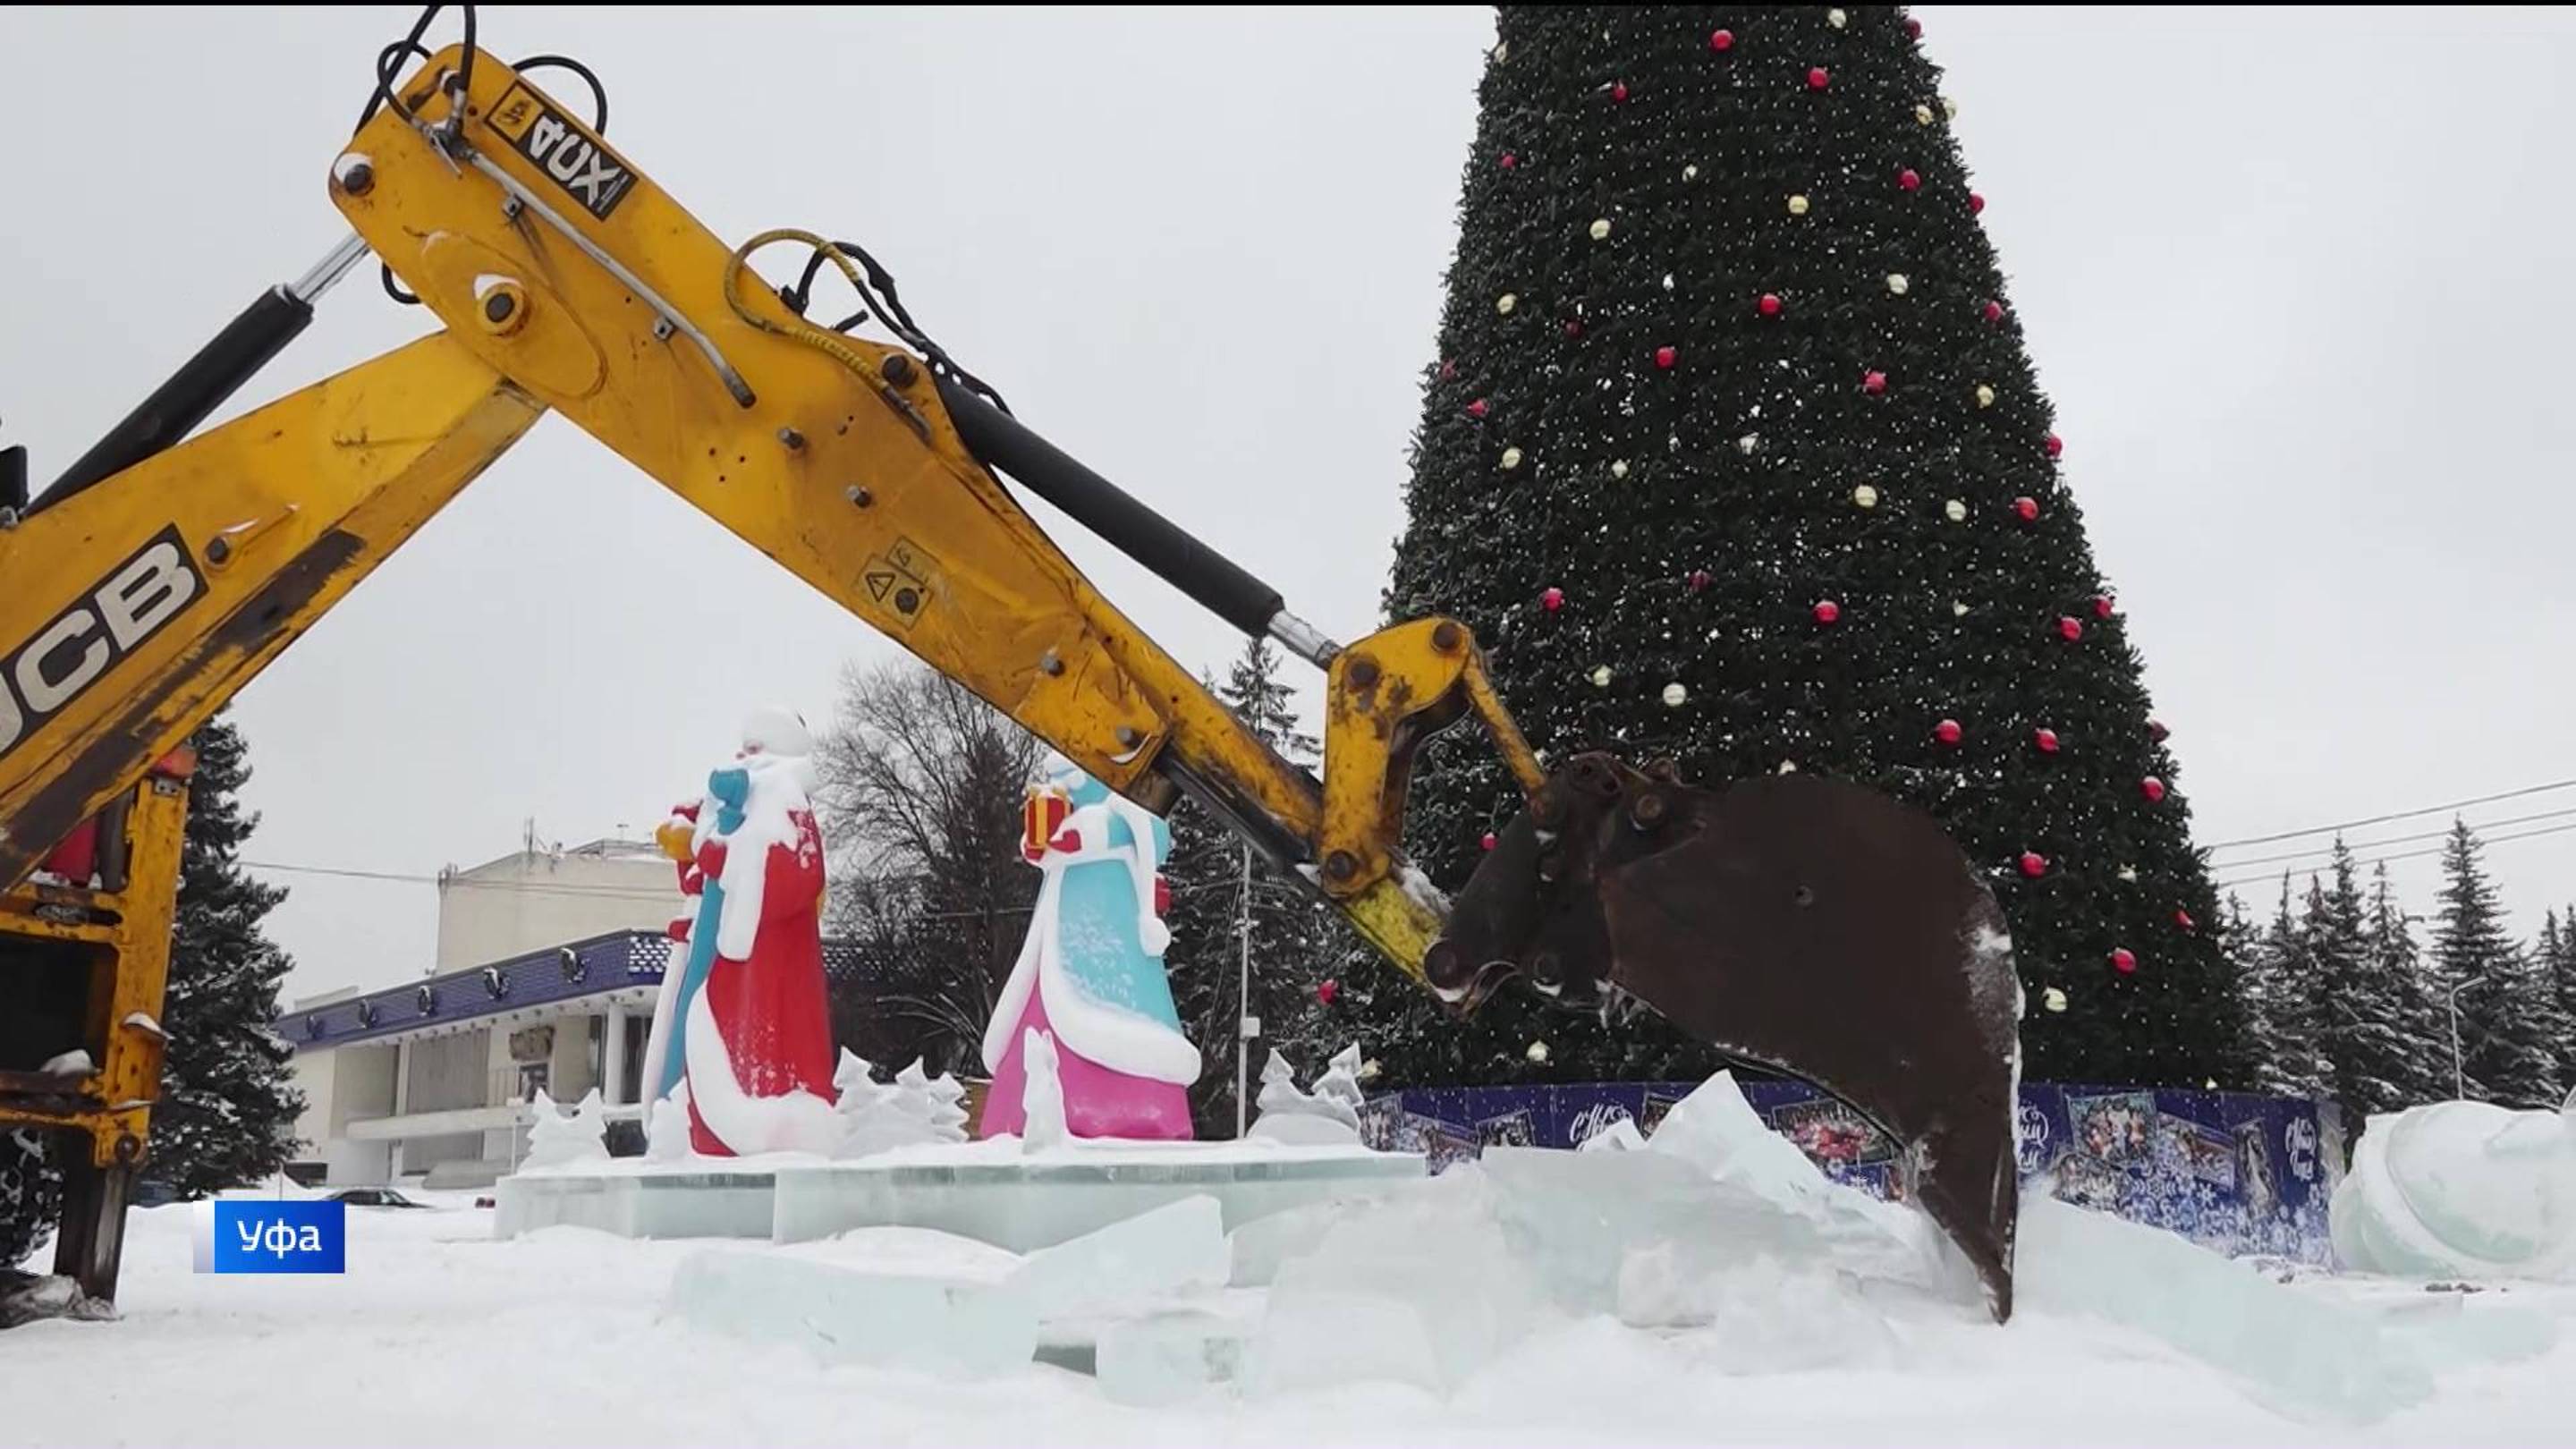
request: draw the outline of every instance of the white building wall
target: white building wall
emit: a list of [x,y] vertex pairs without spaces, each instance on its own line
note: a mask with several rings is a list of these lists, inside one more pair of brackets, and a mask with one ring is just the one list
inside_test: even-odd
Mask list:
[[476,867],[447,873],[441,883],[436,970],[444,972],[477,966],[619,930],[661,930],[684,909],[675,865],[650,844],[604,841],[562,852],[520,852]]

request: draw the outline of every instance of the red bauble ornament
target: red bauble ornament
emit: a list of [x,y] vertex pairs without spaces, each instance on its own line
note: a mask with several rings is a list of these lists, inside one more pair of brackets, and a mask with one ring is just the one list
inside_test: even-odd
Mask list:
[[1488,415],[1490,409],[1487,400],[1483,398],[1478,398],[1471,401],[1467,406],[1466,411],[1473,418],[1482,419]]
[[1920,20],[1910,17],[1905,22],[1904,27],[1909,39],[1919,39],[1922,33],[1923,28]]
[[1735,39],[1731,31],[1726,29],[1719,29],[1710,34],[1709,45],[1712,51],[1721,53],[1731,50]]
[[1614,83],[1610,90],[1610,99],[1615,103],[1623,103],[1628,99],[1629,93],[1624,81]]
[[2034,745],[2041,753],[2054,755],[2060,749],[2058,737],[2052,729],[2042,727],[2034,730]]
[[2131,974],[2135,972],[2137,964],[2134,954],[2125,948],[2116,948],[2109,955],[2110,963],[2115,970],[2123,974]]
[[2047,859],[2035,852],[2025,852],[2018,859],[2018,868],[2023,876],[2035,879],[2045,874],[2049,866]]
[[2140,781],[2140,789],[2142,796],[2150,803],[2160,802],[2167,794],[2167,787],[2159,777],[2147,776]]
[[2115,607],[2113,599],[2106,595],[2096,595],[2093,601],[2093,607],[2096,618],[2106,620],[2111,617]]
[[1658,369],[1669,370],[1675,367],[1678,361],[1678,352],[1674,346],[1666,345],[1658,348],[1655,353],[1655,361]]
[[2178,908],[2172,913],[2176,926],[2185,931],[2196,931],[2196,922],[2186,909]]
[[1764,293],[1758,300],[1758,309],[1764,316],[1778,316],[1782,310],[1784,304],[1777,295],[1772,293]]
[[1543,608],[1551,613],[1562,609],[1565,598],[1564,591],[1560,587],[1550,586],[1541,593],[1540,600]]
[[2044,447],[2047,456],[2053,459],[2061,457],[2064,445],[2060,436],[2052,433],[2046,436]]
[[1581,319],[1569,317],[1563,323],[1564,335],[1570,339],[1579,338],[1583,335],[1584,327]]
[[1840,605],[1832,599],[1825,599],[1817,602],[1813,608],[1813,616],[1819,625],[1830,625],[1837,622],[1841,613]]
[[1900,188],[1910,192],[1920,188],[1920,175],[1910,167],[1901,170],[1898,174],[1897,181]]
[[1813,67],[1807,73],[1807,85],[1810,90],[1821,91],[1828,86],[1830,79],[1829,73],[1824,67]]
[[1483,850],[1490,851],[1496,848],[1498,844],[1498,836],[1490,831],[1483,834],[1480,844]]
[[1962,727],[1956,720],[1944,718],[1937,723],[1933,732],[1935,737],[1941,744],[1953,746],[1959,743],[1963,735]]
[[1327,1006],[1331,1005],[1338,995],[1340,990],[1337,980],[1328,978],[1319,982],[1316,988],[1316,995],[1319,1002]]
[[1516,157],[1514,153],[1506,151],[1499,156],[1499,164],[1502,169],[1508,170],[1516,168]]
[[1883,372],[1875,370],[1865,372],[1862,384],[1864,392],[1871,395],[1880,395],[1886,390],[1887,378]]
[[2148,724],[2149,732],[2153,741],[2161,743],[2168,737],[2169,731],[2160,721],[2151,718]]
[[1981,214],[1985,207],[1985,200],[1981,194],[1972,191],[1969,195],[1969,206],[1972,214]]
[[2036,500],[2026,495],[2015,499],[2012,506],[2015,514],[2025,522],[2035,522],[2039,515],[2040,507]]
[[2000,322],[2004,316],[2004,308],[1999,301],[1989,300],[1983,306],[1982,313],[1984,320],[1991,324]]
[[1454,359],[1443,359],[1439,366],[1438,375],[1441,381],[1455,380],[1457,374],[1457,368]]
[[1712,581],[1712,576],[1704,569],[1694,569],[1688,577],[1688,585],[1693,592],[1703,591]]
[[2059,618],[2057,628],[2062,639],[2071,642],[2081,640],[2083,630],[2080,621],[2070,616]]

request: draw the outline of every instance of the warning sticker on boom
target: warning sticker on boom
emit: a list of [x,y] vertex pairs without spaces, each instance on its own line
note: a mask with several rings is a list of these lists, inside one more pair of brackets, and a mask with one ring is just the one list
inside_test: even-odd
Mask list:
[[523,86],[513,86],[492,114],[489,124],[513,141],[518,149],[597,219],[605,221],[634,186],[635,173],[599,143]]
[[907,628],[917,621],[931,593],[930,577],[936,564],[907,540],[898,539],[885,553],[866,560],[860,576],[872,602],[885,607],[897,616],[898,622]]

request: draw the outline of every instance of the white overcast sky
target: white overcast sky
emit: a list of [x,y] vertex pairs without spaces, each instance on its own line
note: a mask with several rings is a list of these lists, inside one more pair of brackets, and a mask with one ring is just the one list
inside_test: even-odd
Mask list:
[[[2576,17],[2539,11],[1921,7],[1948,89],[2102,565],[2126,605],[2206,843],[2576,777],[2568,735],[2576,419],[2568,113],[2576,97]],[[861,240],[896,272],[915,315],[1043,432],[1278,585],[1308,618],[1346,639],[1376,623],[1491,22],[1489,10],[748,9],[487,7],[487,49],[575,54],[609,81],[612,142],[725,237],[791,224]],[[262,862],[419,875],[508,853],[526,820],[566,844],[649,825],[727,752],[746,707],[775,700],[822,721],[840,665],[892,647],[561,421],[550,419],[241,696]],[[297,275],[344,231],[323,190],[379,47],[409,27],[407,6],[0,11],[0,442],[30,443],[40,487],[263,286]],[[272,926],[300,963],[293,992],[404,979],[432,960],[433,887],[279,873],[295,892]],[[252,392],[271,398],[424,331],[361,275]],[[1041,512],[1106,590],[1193,665],[1233,651],[1226,627]],[[2489,857],[2522,923],[2576,894],[2576,833],[2495,846]],[[2575,790],[2470,811],[2473,821],[2576,809]],[[2432,909],[2433,861],[2397,866],[2412,908]],[[2363,842],[2439,828],[2436,816],[2355,833]]]

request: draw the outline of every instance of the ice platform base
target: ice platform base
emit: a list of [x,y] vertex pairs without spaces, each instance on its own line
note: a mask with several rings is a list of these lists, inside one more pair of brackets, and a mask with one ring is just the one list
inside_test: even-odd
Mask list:
[[495,1237],[506,1239],[546,1227],[575,1226],[633,1238],[767,1238],[771,1236],[776,1168],[734,1163],[693,1163],[638,1171],[625,1159],[588,1171],[563,1169],[506,1176],[496,1184]]
[[1289,1146],[1253,1143],[1085,1144],[1022,1155],[1010,1139],[949,1147],[907,1149],[858,1160],[781,1167],[776,1174],[773,1238],[780,1243],[816,1240],[860,1228],[897,1226],[933,1229],[1023,1253],[1044,1249],[1192,1196],[1215,1197],[1227,1228],[1311,1204],[1374,1197],[1427,1176],[1426,1158],[1418,1154],[1373,1151],[1356,1146]]

